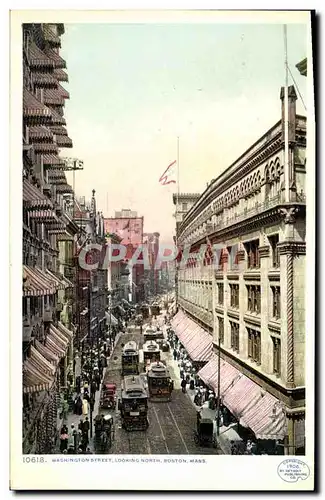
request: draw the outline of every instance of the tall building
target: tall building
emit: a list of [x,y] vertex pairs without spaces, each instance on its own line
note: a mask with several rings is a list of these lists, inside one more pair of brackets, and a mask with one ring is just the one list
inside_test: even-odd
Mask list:
[[[97,344],[98,340],[105,335],[107,330],[106,315],[108,288],[108,270],[105,265],[106,248],[106,242],[104,224],[104,217],[96,208],[95,190],[93,190],[90,204],[85,203],[84,199],[75,200],[74,218],[80,229],[76,243],[75,253],[77,274],[77,290],[78,304],[75,322],[77,326],[76,331],[76,340],[78,351],[81,355],[85,345],[92,345]],[[98,244],[102,246],[102,252],[92,251],[87,252],[85,259],[87,264],[93,264],[98,263],[97,269],[90,270],[84,269],[79,259],[80,251],[87,248],[87,244]],[[82,369],[82,358],[80,369]]]
[[[136,212],[124,209],[120,212],[116,212],[116,214],[123,215],[121,217],[105,218],[105,234],[115,234],[121,238],[121,245],[126,246],[126,253],[124,258],[124,262],[130,262],[130,260],[135,253],[137,248],[143,246],[143,217],[139,217]],[[143,264],[134,264],[130,270],[129,279],[129,297],[135,302],[143,301],[144,293],[144,268]],[[139,259],[142,258],[140,254]]]
[[217,357],[213,357],[200,373],[205,382],[217,390],[217,381],[220,375],[220,394],[222,403],[236,418],[241,425],[255,434],[255,438],[289,454],[304,454],[305,392],[305,270],[306,248],[306,118],[296,114],[296,94],[293,85],[288,91],[289,121],[289,161],[285,164],[284,133],[284,93],[281,89],[282,118],[210,184],[183,219],[178,229],[178,244],[189,247],[194,254],[209,239],[210,245],[219,244],[220,252],[206,254],[203,266],[197,264],[194,255],[185,266],[178,269],[178,312],[174,320],[177,334],[181,337],[183,328],[208,331],[215,355],[220,355],[221,365],[219,375]]
[[75,293],[74,280],[75,275],[72,263],[72,244],[78,229],[71,216],[65,196],[73,191],[64,174],[65,162],[60,155],[62,149],[72,147],[72,142],[65,127],[64,106],[69,94],[60,83],[67,81],[66,62],[60,55],[61,36],[64,32],[63,24],[23,24],[23,114],[22,118],[23,192],[23,278],[22,295],[23,317],[23,405],[23,453],[53,453],[62,408],[60,402],[73,382],[73,363],[74,359],[73,344],[74,331],[72,320]]
[[159,242],[160,234],[157,232],[153,233],[144,233],[144,247],[146,247],[150,268],[144,270],[144,276],[146,281],[145,288],[145,298],[148,299],[154,297],[160,293],[159,287],[160,275],[160,269],[156,268],[156,263],[159,250]]

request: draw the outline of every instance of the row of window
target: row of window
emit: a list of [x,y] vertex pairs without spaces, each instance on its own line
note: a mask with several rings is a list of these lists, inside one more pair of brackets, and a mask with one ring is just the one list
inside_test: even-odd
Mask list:
[[[248,357],[259,365],[261,362],[261,333],[258,331],[251,328],[246,328],[248,339]],[[273,343],[273,373],[279,376],[281,373],[281,343],[280,339],[271,336]],[[231,347],[234,351],[239,352],[239,323],[234,322],[230,322],[231,340]],[[218,334],[220,339],[220,343],[224,344],[224,318],[218,316]]]
[[[247,310],[250,312],[260,314],[261,310],[261,287],[258,285],[246,285],[247,295]],[[279,319],[281,314],[281,300],[280,287],[276,286],[271,286],[272,296],[272,315],[274,319]],[[230,292],[230,307],[237,309],[239,308],[239,284],[229,284]],[[217,286],[218,287],[217,298],[219,304],[222,305],[224,304],[224,283],[218,283]]]

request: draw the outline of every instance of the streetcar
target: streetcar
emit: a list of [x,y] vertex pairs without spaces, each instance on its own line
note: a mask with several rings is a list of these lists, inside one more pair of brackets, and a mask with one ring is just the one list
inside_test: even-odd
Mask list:
[[133,341],[129,341],[123,348],[122,357],[122,376],[126,375],[139,374],[139,353],[137,344]]
[[144,333],[144,341],[146,342],[152,340],[157,341],[157,339],[164,339],[163,331],[162,330],[158,330],[157,327],[153,326],[149,327],[147,327]]
[[148,391],[150,400],[155,401],[163,401],[167,402],[171,400],[171,396],[173,389],[173,382],[170,375],[169,371],[163,363],[158,361],[151,364],[147,373]]
[[149,318],[150,312],[149,305],[147,304],[142,304],[140,307],[140,314],[142,314],[143,318],[144,319],[145,319]]
[[125,376],[122,382],[121,400],[119,405],[121,414],[122,426],[126,431],[145,430],[148,428],[149,424],[147,416],[148,410],[148,397],[143,380],[140,376],[133,376]]
[[144,363],[146,364],[149,360],[151,362],[160,360],[160,350],[158,345],[156,341],[151,340],[146,342],[143,346]]
[[160,307],[158,303],[153,303],[150,307],[151,311],[151,315],[156,317],[160,315]]

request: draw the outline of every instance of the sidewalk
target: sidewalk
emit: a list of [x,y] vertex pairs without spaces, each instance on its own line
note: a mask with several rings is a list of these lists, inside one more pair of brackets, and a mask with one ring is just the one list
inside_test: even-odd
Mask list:
[[[68,432],[70,435],[72,423],[74,425],[76,430],[78,430],[78,426],[80,422],[80,420],[85,418],[85,415],[77,415],[73,413],[69,413],[66,419],[62,419],[58,428],[58,438],[56,444],[56,452],[60,454],[60,439],[59,437],[61,428],[65,424],[68,428]],[[95,393],[95,400],[93,413],[93,417],[99,413],[99,408],[101,389],[102,383],[105,376],[106,368],[104,368],[99,390]],[[112,356],[113,356],[116,345],[121,336],[121,333],[117,333],[114,344],[110,353],[110,355],[107,359],[107,366]],[[95,451],[94,448],[93,438],[90,438],[89,447],[91,451]],[[90,413],[88,413],[88,418],[90,422]]]

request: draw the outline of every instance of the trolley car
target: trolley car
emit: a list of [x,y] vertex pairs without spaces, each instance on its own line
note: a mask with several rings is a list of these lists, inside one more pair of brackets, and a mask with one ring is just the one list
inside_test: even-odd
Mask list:
[[144,363],[146,364],[149,360],[151,362],[160,360],[160,350],[158,345],[155,341],[151,340],[152,341],[147,341],[143,346]]
[[152,340],[156,341],[158,339],[164,339],[163,331],[162,330],[158,330],[157,327],[153,326],[152,327],[148,326],[144,333],[144,341],[146,342]]
[[126,375],[139,374],[139,353],[137,345],[135,341],[130,341],[123,347],[122,358],[122,376]]
[[148,407],[148,398],[143,381],[140,376],[127,376],[123,378],[122,387],[120,407],[122,423],[122,427],[127,431],[146,430],[149,424],[147,417]]
[[150,400],[157,401],[170,401],[173,388],[173,382],[170,375],[169,371],[163,363],[159,362],[155,362],[151,364],[151,365],[147,374],[148,387],[149,395]]

